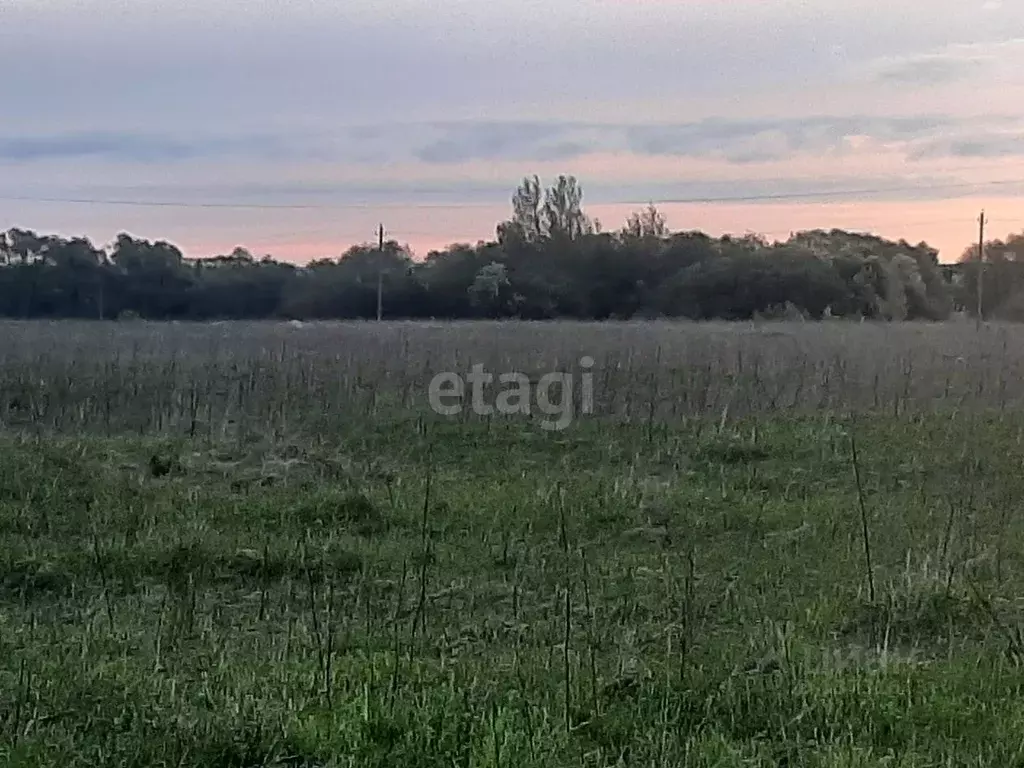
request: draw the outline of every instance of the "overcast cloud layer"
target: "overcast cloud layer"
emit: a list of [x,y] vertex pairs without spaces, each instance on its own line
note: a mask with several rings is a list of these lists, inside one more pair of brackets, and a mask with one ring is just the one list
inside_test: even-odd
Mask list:
[[[1001,235],[1024,227],[1024,175],[1024,3],[1017,0],[688,0],[455,0],[442,3],[309,0],[257,6],[234,0],[159,3],[152,0],[4,0],[0,6],[0,187],[6,226],[26,226],[109,241],[118,230],[171,239],[197,255],[241,244],[294,259],[341,251],[350,241],[368,239],[378,219],[420,251],[450,241],[489,237],[517,181],[526,174],[574,173],[604,218],[624,216],[633,201],[719,199],[701,206],[665,203],[672,226],[738,231],[829,226],[878,229],[889,236],[931,240],[951,259],[970,238],[969,220],[984,203]],[[112,203],[184,203],[196,207],[116,205]],[[747,198],[778,195],[775,214],[765,219],[773,203]],[[236,203],[264,209],[221,208]]]

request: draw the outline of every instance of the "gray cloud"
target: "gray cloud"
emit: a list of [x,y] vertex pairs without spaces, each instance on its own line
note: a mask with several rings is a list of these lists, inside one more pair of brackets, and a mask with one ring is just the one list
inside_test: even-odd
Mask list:
[[412,157],[433,164],[450,164],[473,160],[493,161],[568,160],[593,152],[626,152],[644,155],[718,159],[738,165],[782,160],[802,153],[821,154],[847,151],[849,137],[866,137],[877,142],[906,144],[909,149],[919,142],[934,140],[947,134],[989,130],[989,124],[1000,124],[1000,119],[959,118],[944,114],[886,118],[852,115],[762,119],[710,119],[685,123],[639,125],[568,122],[503,123],[499,122],[435,123],[413,133],[421,143],[411,147]]
[[270,137],[193,138],[189,139],[168,136],[125,133],[72,132],[63,134],[0,137],[0,162],[27,163],[38,161],[100,158],[107,161],[144,164],[169,163],[212,158],[220,160],[230,159],[235,156],[258,156],[268,159],[284,159],[293,154],[287,150],[287,144],[282,138]]
[[936,54],[916,57],[890,63],[880,67],[876,74],[876,78],[879,82],[896,85],[935,86],[948,84],[968,79],[984,69],[984,62],[981,58]]
[[900,119],[882,120],[851,116],[847,117],[818,117],[764,120],[730,120],[712,119],[683,125],[643,126],[627,129],[628,148],[641,154],[683,156],[718,157],[737,163],[744,163],[783,159],[796,153],[833,151],[841,148],[848,136],[867,135],[881,139],[888,139],[898,135],[921,134],[933,129],[937,121],[930,119],[917,120],[910,126]]
[[944,86],[967,80],[979,80],[1007,75],[1013,78],[1019,76],[1024,54],[1024,38],[1004,35],[998,38],[968,43],[959,43],[924,52],[904,52],[896,56],[890,55],[868,62],[865,69],[873,82],[884,85],[929,87]]
[[1024,157],[1024,134],[1015,134],[1011,135],[990,133],[931,141],[916,147],[911,154],[911,159],[929,159],[945,157],[983,159],[993,159],[1015,157]]
[[[120,3],[116,13],[104,12],[114,0],[84,0],[74,3],[2,0],[5,20],[0,29],[0,99],[5,105],[4,124],[23,128],[204,127],[250,131],[270,123],[290,128],[308,120],[338,126],[357,120],[395,120],[520,115],[524,107],[550,116],[587,101],[668,103],[733,94],[742,102],[762,94],[836,88],[850,71],[886,56],[920,56],[960,41],[993,41],[1024,32],[1020,19],[1005,12],[982,14],[961,0],[907,0],[879,5],[878,0],[834,0],[822,6],[786,0],[619,3],[602,0],[498,0],[446,3],[303,0],[281,15],[270,5],[237,0]],[[73,61],[44,53],[79,46]]]
[[557,159],[563,159],[577,155],[582,145],[563,143],[563,137],[571,130],[571,126],[536,122],[497,122],[493,123],[469,123],[436,126],[444,136],[413,149],[416,159],[430,163],[456,163],[477,160],[492,160],[497,158],[513,160],[538,159],[539,155]]
[[993,158],[1016,156],[1024,156],[1024,136],[1019,135],[1010,137],[995,137],[970,139],[951,142],[949,154],[956,157]]
[[460,121],[356,126],[333,132],[315,131],[249,136],[194,136],[135,133],[80,133],[0,136],[0,162],[25,163],[95,158],[110,162],[173,166],[197,162],[243,160],[273,164],[304,160],[369,166],[414,161],[440,166],[471,162],[524,162],[569,161],[590,153],[626,152],[641,155],[704,158],[742,165],[784,160],[799,154],[823,155],[850,151],[848,139],[855,136],[889,144],[902,144],[912,159],[946,156],[991,157],[1017,153],[1021,141],[1016,134],[1007,134],[1005,129],[1019,127],[1016,117],[962,118],[946,115],[883,118],[851,115],[760,119],[710,119],[690,122],[646,125],[548,121]]

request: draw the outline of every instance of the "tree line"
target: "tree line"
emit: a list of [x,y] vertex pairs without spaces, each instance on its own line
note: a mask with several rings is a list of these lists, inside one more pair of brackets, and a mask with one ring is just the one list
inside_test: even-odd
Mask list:
[[[525,178],[513,195],[511,217],[498,225],[492,241],[454,244],[416,261],[408,247],[396,241],[355,245],[340,256],[297,266],[236,248],[231,254],[188,260],[175,245],[119,234],[110,249],[98,248],[84,237],[66,238],[14,228],[0,234],[0,316],[17,318],[282,319],[374,319],[380,301],[386,318],[620,319],[654,317],[740,320],[779,317],[820,319],[828,316],[892,320],[943,320],[956,310],[972,308],[977,276],[970,248],[953,274],[939,265],[936,249],[841,230],[800,232],[779,243],[754,235],[715,238],[698,231],[671,232],[654,204],[633,213],[619,230],[606,232],[582,210],[583,191],[573,176],[562,176],[546,188],[537,177]],[[989,313],[1024,318],[1024,235],[987,244],[983,291]]]

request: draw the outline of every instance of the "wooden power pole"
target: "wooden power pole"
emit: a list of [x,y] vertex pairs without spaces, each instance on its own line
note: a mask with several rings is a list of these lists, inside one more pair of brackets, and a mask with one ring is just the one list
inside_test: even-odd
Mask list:
[[979,217],[978,265],[977,281],[976,314],[976,326],[979,330],[983,319],[983,290],[985,233],[986,217],[983,210]]
[[378,231],[378,264],[377,287],[377,321],[381,321],[383,313],[382,295],[382,280],[384,249],[384,226],[380,223]]

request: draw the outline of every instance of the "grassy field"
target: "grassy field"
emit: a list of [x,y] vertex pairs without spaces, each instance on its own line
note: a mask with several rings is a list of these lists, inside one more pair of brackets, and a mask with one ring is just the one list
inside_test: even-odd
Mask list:
[[[964,325],[784,324],[751,325],[627,324],[6,324],[0,327],[0,764],[14,766],[410,766],[546,768],[565,766],[1024,766],[1024,517],[1024,328]],[[561,431],[543,431],[536,416],[439,416],[427,406],[428,383],[438,371],[523,371],[534,382],[547,371],[574,370],[583,356],[593,357],[594,408]]]

